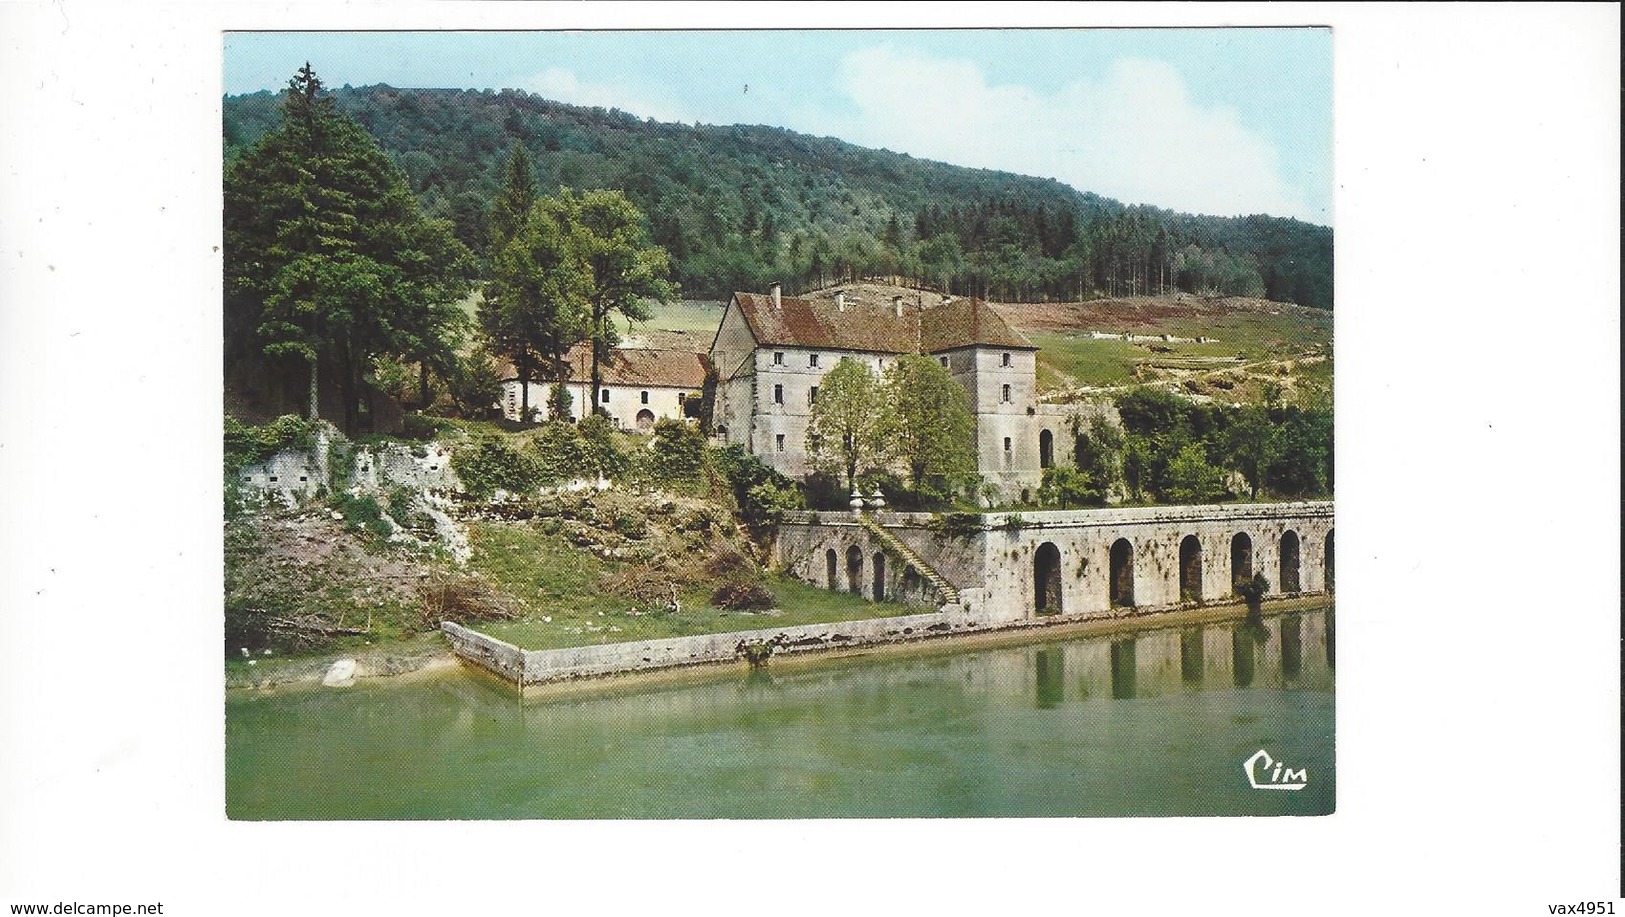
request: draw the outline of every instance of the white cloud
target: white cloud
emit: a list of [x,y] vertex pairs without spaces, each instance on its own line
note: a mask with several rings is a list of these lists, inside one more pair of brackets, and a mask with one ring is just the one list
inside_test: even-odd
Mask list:
[[618,109],[641,118],[651,118],[665,122],[689,122],[695,119],[673,96],[659,90],[613,82],[582,82],[573,71],[555,67],[533,76],[520,87],[552,100],[576,105]]
[[1102,82],[1074,81],[1049,95],[1016,85],[990,85],[981,70],[971,62],[935,59],[882,46],[848,54],[841,63],[842,85],[861,115],[842,135],[843,139],[961,165],[997,169],[1054,178],[1078,188],[1131,203],[1144,203],[1192,212],[1225,215],[1263,212],[1327,223],[1327,214],[1313,212],[1302,195],[1281,177],[1277,151],[1265,139],[1242,125],[1233,109],[1199,106],[1190,99],[1180,73],[1162,61],[1116,59]]

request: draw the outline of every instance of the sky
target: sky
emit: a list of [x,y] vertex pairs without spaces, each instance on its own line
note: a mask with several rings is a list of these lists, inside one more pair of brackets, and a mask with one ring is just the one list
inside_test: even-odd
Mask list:
[[523,89],[562,102],[611,108],[660,121],[771,125],[954,164],[1052,178],[1117,200],[1216,215],[1263,213],[1332,225],[1332,42],[1330,29],[1264,29],[647,31],[227,33],[224,44],[224,90],[228,95],[281,87],[307,58],[328,86],[386,83],[399,88]]

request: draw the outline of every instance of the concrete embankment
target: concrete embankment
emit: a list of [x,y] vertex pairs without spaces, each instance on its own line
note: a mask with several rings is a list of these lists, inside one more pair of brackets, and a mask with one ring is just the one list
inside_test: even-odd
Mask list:
[[[644,674],[737,663],[739,644],[778,642],[778,656],[838,655],[924,641],[956,647],[1036,640],[1240,618],[1246,609],[1240,604],[1128,611],[1114,616],[1088,615],[1056,616],[1012,622],[990,621],[986,616],[963,612],[941,612],[918,615],[545,650],[526,650],[453,622],[443,622],[441,628],[456,655],[510,683],[530,687],[614,676]],[[1316,596],[1266,601],[1270,613],[1329,605],[1329,598]]]

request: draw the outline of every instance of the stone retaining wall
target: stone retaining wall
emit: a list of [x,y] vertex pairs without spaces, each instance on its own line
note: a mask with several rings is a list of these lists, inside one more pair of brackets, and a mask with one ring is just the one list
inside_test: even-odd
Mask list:
[[906,641],[986,629],[990,623],[975,615],[941,612],[924,614],[794,626],[643,641],[541,650],[525,650],[452,622],[442,622],[441,628],[457,655],[509,681],[529,685],[580,678],[734,661],[739,642],[781,640],[777,654],[793,654]]

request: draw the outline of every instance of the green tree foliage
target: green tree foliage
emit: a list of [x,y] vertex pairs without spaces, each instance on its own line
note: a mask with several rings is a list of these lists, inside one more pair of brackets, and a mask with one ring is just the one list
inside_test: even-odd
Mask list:
[[[501,246],[492,254],[479,311],[479,324],[492,350],[510,360],[521,383],[521,418],[530,419],[529,384],[544,367],[551,378],[565,378],[564,352],[588,335],[591,274],[579,244],[574,202],[564,197],[549,197],[533,203],[524,220],[508,216],[502,226],[493,225],[493,240]],[[524,195],[515,191],[515,200],[496,206],[498,213],[507,213],[520,203]],[[501,242],[499,231],[511,225],[513,236]]]
[[1263,494],[1297,498],[1329,495],[1332,490],[1332,415],[1330,409],[1292,406],[1225,408],[1197,403],[1161,391],[1141,389],[1119,396],[1118,405],[1125,431],[1124,476],[1133,498],[1172,502],[1204,502],[1212,498],[1204,466],[1231,468],[1246,478],[1252,496]]
[[[522,92],[429,91],[373,86],[338,91],[339,104],[381,138],[406,167],[427,212],[454,222],[463,241],[484,251],[485,205],[507,181],[505,151],[520,143],[531,157],[540,187],[616,188],[652,219],[651,240],[671,252],[674,279],[692,293],[721,297],[736,289],[760,289],[775,279],[806,288],[860,275],[904,275],[954,292],[1011,300],[1081,298],[1093,292],[1122,295],[1173,291],[1258,295],[1323,308],[1332,307],[1332,230],[1269,216],[1213,217],[1122,204],[1045,179],[967,169],[767,127],[660,124],[617,111],[564,105]],[[226,98],[223,124],[228,161],[275,120],[269,93]]]
[[738,443],[711,452],[713,463],[721,477],[728,482],[743,519],[753,529],[778,521],[784,511],[803,508],[805,503],[800,487],[793,481],[771,468]]
[[1086,423],[1079,420],[1074,425],[1074,463],[1078,471],[1086,480],[1088,497],[1083,500],[1083,505],[1104,505],[1113,490],[1123,478],[1124,452],[1125,445],[1123,431],[1103,414],[1096,414]]
[[496,364],[489,351],[478,346],[456,360],[453,371],[447,381],[448,392],[462,417],[481,418],[491,414],[502,393],[500,375]]
[[577,197],[565,190],[560,196],[560,206],[573,222],[571,236],[576,252],[587,270],[588,296],[588,339],[592,342],[591,387],[593,405],[600,405],[600,361],[607,360],[619,341],[611,319],[618,316],[630,321],[643,321],[651,317],[645,299],[670,302],[677,296],[677,289],[667,278],[669,263],[667,251],[649,242],[642,212],[620,191],[589,191]]
[[[974,423],[967,393],[936,360],[913,354],[900,356],[885,370],[878,435],[887,445],[887,454],[906,468],[910,487],[917,493],[945,495],[957,489],[957,481],[977,471],[974,447]],[[828,390],[827,382],[820,395]]]
[[671,483],[694,480],[699,476],[704,464],[706,447],[704,437],[695,425],[672,418],[662,418],[654,424],[652,450],[654,458],[652,469],[655,479],[661,483]]
[[1164,495],[1169,502],[1180,504],[1200,504],[1218,501],[1226,494],[1222,469],[1209,463],[1204,449],[1200,444],[1192,443],[1182,446],[1176,456],[1168,463],[1167,478]]
[[1239,472],[1248,483],[1251,498],[1256,499],[1261,488],[1265,485],[1267,472],[1280,450],[1280,431],[1269,415],[1269,409],[1261,405],[1252,405],[1243,408],[1236,414],[1225,433],[1223,449],[1227,466]]
[[1066,466],[1054,466],[1044,469],[1038,493],[1038,501],[1042,505],[1061,509],[1105,505],[1107,495],[1091,478],[1088,474],[1078,469]]
[[224,229],[225,321],[228,359],[257,351],[274,359],[303,361],[308,372],[309,414],[316,417],[321,368],[336,372],[343,396],[345,429],[354,430],[359,415],[362,379],[377,355],[392,355],[449,371],[456,337],[456,303],[471,287],[474,265],[468,249],[454,238],[451,223],[424,217],[401,171],[354,120],[340,113],[307,63],[290,82],[282,99],[281,121],[228,161],[224,182]]
[[815,470],[840,477],[847,491],[853,488],[859,475],[879,465],[884,455],[880,421],[883,398],[881,383],[864,364],[849,358],[844,358],[822,378],[817,402],[813,405],[808,430],[807,453]]

